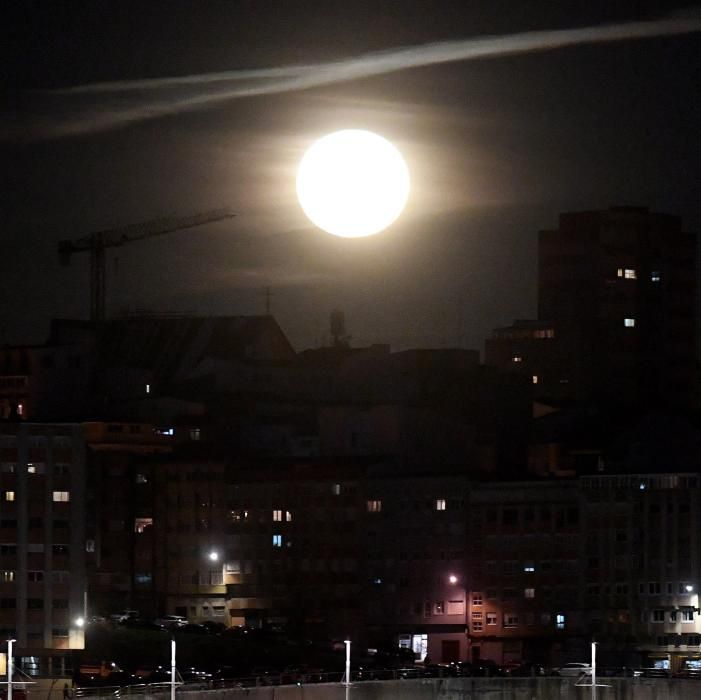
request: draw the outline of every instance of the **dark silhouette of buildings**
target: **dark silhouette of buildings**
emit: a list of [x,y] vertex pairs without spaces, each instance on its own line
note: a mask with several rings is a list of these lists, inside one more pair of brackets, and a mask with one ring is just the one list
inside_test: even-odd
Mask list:
[[635,207],[615,207],[608,210],[561,214],[558,229],[539,232],[538,321],[516,321],[512,327],[497,329],[486,345],[486,363],[503,368],[510,366],[532,377],[534,396],[553,401],[573,400],[637,411],[665,409],[677,412],[696,408],[696,235],[683,231],[680,218]]

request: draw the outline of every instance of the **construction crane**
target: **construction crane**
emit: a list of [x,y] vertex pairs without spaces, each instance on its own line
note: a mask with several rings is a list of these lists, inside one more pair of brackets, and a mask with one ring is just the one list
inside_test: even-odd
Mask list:
[[152,220],[115,229],[111,229],[95,232],[74,240],[63,240],[58,243],[58,253],[62,264],[68,265],[73,253],[90,252],[90,321],[105,321],[106,294],[105,252],[107,248],[123,246],[129,243],[194,227],[234,217],[237,215],[228,208],[224,208],[182,217],[169,217]]

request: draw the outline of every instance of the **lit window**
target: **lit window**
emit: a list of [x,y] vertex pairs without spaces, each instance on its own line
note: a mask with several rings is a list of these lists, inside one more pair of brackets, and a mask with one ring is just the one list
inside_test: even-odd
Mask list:
[[[447,615],[464,615],[464,600],[449,600],[448,604]],[[476,614],[480,614],[480,620],[482,613],[473,612],[473,619]]]
[[6,501],[15,501],[15,492],[13,491],[6,491],[4,496]]
[[292,520],[292,513],[289,511],[285,511],[285,521],[287,522],[291,522]]
[[523,571],[527,573],[531,573],[535,572],[535,567],[534,563],[530,562],[526,562],[523,567]]
[[635,279],[637,278],[636,271],[635,269],[624,269],[624,278],[627,279]]
[[472,596],[472,601],[474,606],[479,605],[480,607],[483,603],[483,598],[482,593],[473,593]]
[[368,512],[374,512],[376,513],[381,512],[382,504],[381,500],[367,500],[367,508]]
[[635,319],[633,318],[625,318],[624,321],[624,326],[628,328],[630,328],[635,327],[636,323]]
[[148,384],[145,384],[145,392],[146,394],[150,394],[151,388],[150,384],[146,383]]
[[624,268],[618,268],[617,271],[617,276],[619,277],[623,277],[624,270],[622,269]]
[[524,591],[524,597],[528,599],[532,599],[535,598],[535,589],[533,588],[525,588]]
[[332,487],[332,494],[337,496],[341,494],[341,484],[333,484]]
[[532,375],[532,383],[534,384],[538,384],[539,380],[539,379],[538,375]]
[[565,615],[561,613],[557,613],[555,617],[556,619],[556,628],[559,630],[564,630],[566,625],[566,620]]
[[149,517],[140,517],[135,519],[134,532],[141,534],[145,532],[149,528],[153,526],[153,518]]
[[435,510],[439,511],[443,511],[446,510],[446,500],[444,499],[436,499],[435,504]]
[[514,355],[512,358],[512,362],[515,363],[521,363],[523,360],[522,356],[518,355]]
[[148,483],[148,479],[146,475],[141,473],[137,473],[136,478],[135,480],[137,484],[143,484]]
[[189,436],[191,441],[199,441],[201,438],[201,429],[199,428],[191,428],[189,431]]
[[281,522],[282,520],[282,510],[273,510],[273,521],[277,522]]
[[53,491],[53,502],[68,502],[70,499],[70,495],[68,491]]
[[275,533],[272,537],[272,541],[273,547],[282,547],[282,535],[276,534]]
[[652,270],[651,273],[650,278],[652,282],[657,283],[661,281],[661,272],[658,270]]
[[94,553],[95,551],[95,540],[93,539],[87,539],[86,542],[85,551],[89,553]]
[[434,614],[437,615],[442,615],[446,612],[445,611],[444,601],[435,601],[434,608]]
[[495,612],[487,612],[486,615],[486,624],[489,625],[497,625],[497,613]]
[[174,434],[174,428],[170,427],[166,428],[154,428],[154,433],[165,436],[173,436]]
[[17,413],[19,416],[23,416],[24,414],[24,406],[22,403],[18,403],[17,406]]

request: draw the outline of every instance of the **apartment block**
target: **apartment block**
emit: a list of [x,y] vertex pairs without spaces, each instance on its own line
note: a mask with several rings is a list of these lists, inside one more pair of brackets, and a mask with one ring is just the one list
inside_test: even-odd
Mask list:
[[1,423],[0,428],[0,636],[17,639],[15,650],[25,671],[34,674],[63,670],[71,650],[83,648],[87,593],[85,567],[86,554],[94,545],[85,535],[85,449],[81,426],[76,424]]

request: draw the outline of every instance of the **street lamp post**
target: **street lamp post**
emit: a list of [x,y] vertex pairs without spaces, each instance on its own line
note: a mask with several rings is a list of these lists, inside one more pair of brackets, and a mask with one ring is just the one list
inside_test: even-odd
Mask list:
[[[463,583],[462,588],[463,596],[464,634],[466,645],[465,658],[467,654],[469,642],[469,638],[468,634],[469,630],[468,596],[467,589]],[[460,582],[460,578],[455,574],[450,574],[448,577],[448,582],[454,586]]]
[[176,680],[176,642],[173,637],[171,640],[171,692],[170,694],[171,700],[175,700]]
[[13,643],[17,640],[13,639],[8,639],[7,642],[8,647],[7,670],[8,685],[7,696],[7,700],[12,700],[13,686],[13,677],[14,673],[13,664]]

